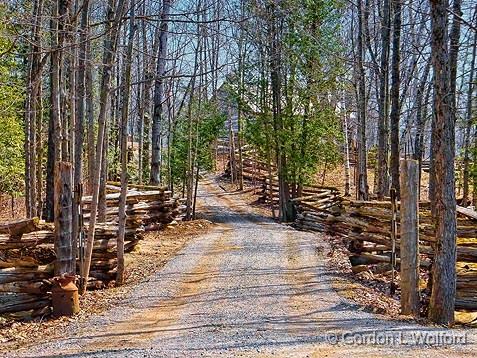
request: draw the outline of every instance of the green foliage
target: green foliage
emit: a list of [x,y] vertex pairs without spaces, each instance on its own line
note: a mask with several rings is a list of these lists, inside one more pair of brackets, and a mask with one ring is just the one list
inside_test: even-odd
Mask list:
[[0,192],[13,194],[22,191],[24,173],[23,146],[23,136],[22,119],[24,98],[24,94],[22,89],[23,83],[21,76],[21,66],[15,55],[10,31],[6,24],[6,9],[0,5]]
[[[325,167],[329,168],[336,165],[342,161],[341,149],[343,140],[341,122],[336,110],[336,103],[330,98],[338,98],[341,84],[336,80],[343,70],[343,65],[340,60],[343,49],[339,38],[342,3],[336,0],[312,1],[287,0],[281,3],[280,14],[284,14],[284,29],[281,36],[282,54],[280,63],[282,79],[281,98],[282,106],[280,115],[273,118],[271,104],[272,91],[269,73],[264,76],[256,72],[257,65],[248,65],[246,73],[245,100],[242,106],[247,113],[245,124],[245,137],[248,143],[253,145],[262,157],[270,149],[271,159],[275,159],[278,151],[284,155],[286,162],[283,173],[290,183],[308,184],[315,181],[317,171]],[[263,103],[257,103],[258,87],[265,93]],[[247,106],[247,103],[256,103],[256,106]],[[236,87],[231,83],[230,88]]]
[[186,174],[189,146],[189,128],[192,132],[192,151],[200,170],[211,170],[213,167],[213,143],[222,133],[226,116],[220,112],[215,102],[210,101],[203,103],[199,106],[195,100],[192,106],[192,128],[189,127],[190,122],[188,117],[185,115],[180,116],[177,120],[174,136],[171,145],[171,158],[172,178],[173,184],[181,183]]

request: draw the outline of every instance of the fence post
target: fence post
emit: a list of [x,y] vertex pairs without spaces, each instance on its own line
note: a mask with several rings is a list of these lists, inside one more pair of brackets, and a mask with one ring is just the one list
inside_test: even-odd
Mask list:
[[68,162],[58,162],[56,168],[55,173],[54,188],[55,192],[54,199],[55,221],[54,219],[55,228],[54,243],[56,255],[55,268],[55,276],[59,276],[63,274],[67,274],[74,275],[76,270],[75,263],[75,258],[73,257],[72,238],[72,220],[73,198],[72,175],[72,165]]
[[419,191],[419,166],[418,161],[410,159],[402,159],[400,162],[400,176],[401,180],[400,187],[401,192],[400,215],[400,229],[401,239],[400,243],[401,275],[401,314],[408,315],[418,316],[420,308],[419,289],[419,265],[418,228],[419,199],[418,195]]

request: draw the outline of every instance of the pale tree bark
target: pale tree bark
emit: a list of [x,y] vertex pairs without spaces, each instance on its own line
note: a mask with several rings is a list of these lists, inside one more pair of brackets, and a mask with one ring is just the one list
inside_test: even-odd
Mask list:
[[[200,26],[197,24],[197,39],[198,41],[196,51],[195,49],[194,68],[191,83],[188,106],[188,136],[187,159],[187,165],[185,173],[185,181],[184,186],[186,189],[186,214],[185,216],[186,220],[192,220],[194,177],[194,164],[195,160],[194,155],[193,127],[194,121],[192,117],[192,107],[194,95],[196,88],[196,80],[199,64],[199,54],[201,50],[200,31]],[[200,6],[200,1],[197,7],[197,23],[198,19]]]
[[135,33],[136,29],[135,20],[135,1],[131,0],[129,4],[130,8],[129,24],[129,34],[127,50],[125,59],[125,71],[123,75],[122,86],[121,129],[121,145],[120,149],[121,165],[121,186],[119,206],[119,220],[118,224],[119,228],[117,242],[117,256],[118,264],[117,268],[116,285],[122,285],[124,282],[124,245],[127,215],[126,214],[126,199],[128,187],[127,159],[128,147],[127,149],[128,135],[128,126],[129,106],[131,87],[131,80],[132,58]]
[[147,77],[148,75],[148,54],[149,56],[147,38],[147,23],[144,17],[146,16],[146,1],[144,1],[141,7],[141,15],[143,18],[141,21],[141,36],[138,36],[138,48],[141,48],[139,42],[142,42],[141,64],[138,63],[138,78],[142,78],[142,83],[140,89],[139,88],[140,93],[138,96],[138,166],[138,178],[139,184],[143,184],[144,171],[143,167],[144,163],[143,153],[144,137],[144,118],[146,111],[146,86],[149,81]]
[[55,163],[62,159],[62,124],[61,122],[63,113],[60,101],[60,92],[61,90],[60,75],[62,60],[62,49],[64,37],[64,28],[67,5],[64,0],[58,0],[53,3],[52,8],[50,25],[52,40],[52,50],[50,56],[51,67],[50,84],[50,123],[48,143],[47,184],[46,193],[47,193],[46,208],[46,220],[53,221],[54,217],[54,189]]
[[456,94],[457,72],[458,55],[459,51],[460,30],[461,16],[462,18],[461,4],[462,0],[453,0],[452,12],[454,14],[451,28],[449,37],[450,37],[449,59],[450,77],[450,88],[452,99],[452,105],[453,107],[451,113],[455,122],[456,118]]
[[[477,48],[477,31],[475,31],[474,34],[472,46],[472,55],[471,62],[468,85],[467,93],[466,114],[466,120],[464,150],[464,162],[463,185],[463,192],[462,205],[466,207],[469,203],[469,183],[470,169],[469,171],[470,163],[471,130],[473,126],[472,119],[472,111],[474,100],[473,102],[474,96],[473,95],[475,87],[474,79],[475,73],[476,58]],[[477,5],[474,12],[474,19],[477,14]]]
[[435,224],[436,242],[434,246],[435,253],[432,271],[432,290],[429,308],[429,318],[434,322],[451,326],[454,322],[454,315],[456,284],[456,208],[454,172],[455,142],[455,125],[452,113],[453,105],[451,91],[448,40],[448,23],[447,14],[448,0],[431,0],[431,16],[432,34],[431,38],[432,60],[434,75],[435,143],[435,190],[433,199],[435,204]]
[[343,120],[344,142],[344,159],[345,181],[345,185],[344,196],[346,197],[350,196],[350,164],[349,141],[349,134],[348,115],[346,105],[346,99],[343,91]]
[[86,39],[85,66],[85,85],[86,95],[85,99],[86,105],[87,133],[87,147],[88,167],[87,194],[91,194],[93,190],[93,181],[95,164],[95,150],[94,127],[94,108],[93,101],[94,103],[93,84],[93,74],[91,54],[91,44],[89,38],[90,33],[89,30],[89,25],[86,26],[85,33]]
[[77,96],[75,129],[74,144],[74,188],[73,221],[73,229],[72,240],[73,254],[76,258],[77,252],[77,244],[80,228],[80,223],[79,216],[80,212],[79,207],[81,204],[81,196],[82,191],[80,187],[83,180],[83,160],[84,128],[86,100],[86,85],[85,81],[86,77],[85,65],[86,61],[87,45],[87,31],[90,5],[88,0],[83,0],[82,7],[80,29],[80,43],[78,55],[78,64],[77,89],[78,96]]
[[41,185],[37,185],[39,174],[41,170],[41,163],[38,158],[41,148],[38,143],[41,143],[42,112],[41,91],[41,74],[42,70],[41,57],[41,18],[43,10],[43,0],[36,0],[33,5],[33,14],[32,37],[33,41],[29,58],[29,70],[28,81],[29,95],[26,101],[25,122],[25,194],[26,212],[28,217],[40,215],[41,205]]
[[171,6],[172,0],[164,0],[162,7],[160,24],[159,47],[155,85],[154,98],[154,109],[152,125],[152,146],[151,169],[151,176],[150,181],[152,185],[159,185],[161,180],[160,175],[161,158],[160,154],[161,138],[160,134],[161,130],[161,124],[163,115],[164,89],[166,60],[167,54],[168,24],[168,19]]
[[119,0],[117,6],[114,7],[115,0],[109,0],[107,13],[106,32],[107,34],[104,43],[103,63],[102,74],[100,98],[100,110],[98,120],[98,133],[96,145],[96,166],[94,170],[93,185],[93,196],[90,211],[90,218],[85,253],[85,258],[82,270],[82,276],[81,293],[85,292],[89,275],[94,241],[96,220],[98,206],[99,188],[101,172],[101,164],[103,157],[103,151],[106,123],[106,112],[109,106],[111,79],[111,73],[114,61],[125,0]]
[[239,29],[238,52],[238,84],[237,109],[237,117],[238,131],[237,135],[238,143],[238,167],[237,176],[239,188],[241,191],[244,189],[243,174],[243,157],[242,148],[243,144],[242,113],[242,107],[244,87],[244,33],[243,35],[244,30],[242,24],[244,20],[245,3],[244,0],[240,0],[240,24]]

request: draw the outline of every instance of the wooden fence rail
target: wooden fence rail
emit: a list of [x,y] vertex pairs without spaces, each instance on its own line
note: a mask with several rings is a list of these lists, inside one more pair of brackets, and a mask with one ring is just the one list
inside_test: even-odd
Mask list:
[[[294,200],[297,210],[296,227],[303,230],[317,231],[342,238],[349,249],[349,258],[354,272],[378,270],[378,265],[380,272],[390,271],[391,251],[391,202],[375,201],[358,201],[345,199],[335,194],[318,199],[313,197],[298,198]],[[457,286],[456,309],[463,310],[477,311],[477,216],[475,211],[458,207],[457,230]],[[429,202],[419,202],[419,245],[421,273],[426,273],[431,266],[434,251],[432,246],[435,242],[434,229]],[[398,205],[398,230],[396,246],[397,252],[397,264],[401,263],[399,253],[400,241],[399,202]],[[320,201],[326,198],[326,204]]]
[[[56,257],[54,246],[54,225],[42,222],[37,218],[33,218],[0,224],[0,314],[13,314],[18,317],[43,315],[49,313],[51,308],[51,291]],[[132,190],[127,193],[127,220],[126,224],[125,253],[132,252],[143,237],[145,231],[160,229],[182,215],[184,211],[184,207],[179,199],[173,197],[169,191],[156,189],[144,191]],[[102,288],[115,279],[117,266],[116,251],[118,228],[118,212],[119,194],[111,193],[106,196],[107,205],[106,222],[96,224],[94,245],[90,276],[88,283],[88,289],[95,289]],[[83,197],[82,204],[84,215],[84,223],[83,232],[87,233],[89,214],[90,197]],[[79,274],[79,262],[77,262],[77,271]]]

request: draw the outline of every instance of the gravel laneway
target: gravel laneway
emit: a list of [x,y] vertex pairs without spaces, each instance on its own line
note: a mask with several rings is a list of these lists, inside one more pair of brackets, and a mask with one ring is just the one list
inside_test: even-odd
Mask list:
[[[65,335],[65,339],[53,341],[18,354],[31,357],[46,356],[125,356],[129,357],[160,356],[177,357],[214,356],[341,356],[346,353],[355,356],[427,356],[438,357],[474,355],[475,334],[468,334],[466,345],[434,348],[405,344],[392,348],[391,335],[394,342],[409,343],[413,332],[425,328],[400,322],[386,320],[382,317],[363,312],[336,294],[329,286],[334,274],[326,267],[326,244],[316,235],[297,231],[251,213],[245,205],[231,195],[225,194],[208,180],[200,186],[200,209],[210,220],[220,223],[211,233],[194,240],[150,280],[139,285],[120,306],[87,322],[75,325]],[[357,333],[368,332],[367,337],[377,336],[373,332],[386,332],[388,344],[349,345],[355,335],[341,335],[350,331]],[[337,335],[341,342],[336,345],[329,343]],[[464,331],[451,331],[460,337]]]

